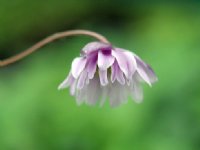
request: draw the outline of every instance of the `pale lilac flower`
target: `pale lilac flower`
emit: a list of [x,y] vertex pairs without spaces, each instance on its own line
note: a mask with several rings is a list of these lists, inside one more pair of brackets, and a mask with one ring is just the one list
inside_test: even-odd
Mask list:
[[111,106],[117,106],[122,103],[126,103],[128,99],[128,96],[130,96],[137,102],[141,102],[143,98],[143,91],[141,86],[141,82],[143,81],[150,85],[156,81],[157,81],[157,77],[151,68],[140,58],[135,54],[127,50],[119,48],[113,47],[112,45],[99,42],[91,42],[84,47],[81,52],[81,56],[74,59],[72,63],[71,70],[67,78],[60,84],[59,89],[70,87],[70,91],[71,95],[75,96],[78,104],[86,103],[90,105],[95,105],[98,101],[102,106],[107,98]]

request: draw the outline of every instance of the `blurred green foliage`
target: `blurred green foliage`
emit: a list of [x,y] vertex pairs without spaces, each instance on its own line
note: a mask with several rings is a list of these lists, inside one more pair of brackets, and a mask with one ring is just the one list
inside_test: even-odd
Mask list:
[[68,73],[73,58],[79,55],[80,49],[92,39],[85,37],[68,38],[49,45],[25,59],[15,64],[0,69],[0,150],[63,150],[68,149],[79,150],[119,150],[123,149],[154,150],[200,150],[200,79],[199,75],[200,45],[200,4],[196,2],[184,3],[165,3],[145,4],[128,1],[109,1],[95,2],[91,0],[79,1],[41,1],[37,0],[33,1],[17,0],[11,1],[0,0],[0,59],[5,58],[23,50],[43,38],[53,33],[69,29],[82,28],[100,32],[117,46],[132,50],[139,55],[154,68],[160,80],[151,89],[144,84],[145,98],[143,104],[137,104],[129,100],[128,104],[113,109],[109,107],[108,102],[103,108],[76,105],[74,97],[70,97],[69,90],[57,91],[57,87]]

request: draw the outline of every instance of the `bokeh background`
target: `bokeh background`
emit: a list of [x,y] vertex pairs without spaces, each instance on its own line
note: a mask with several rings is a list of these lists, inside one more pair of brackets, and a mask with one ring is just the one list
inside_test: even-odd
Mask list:
[[74,97],[71,97],[68,90],[58,91],[57,87],[69,72],[71,63],[74,57],[79,56],[80,49],[88,42],[95,40],[84,36],[68,38],[52,43],[19,62],[0,69],[0,150],[123,150],[200,150],[200,144],[200,39],[200,3],[194,1],[168,2],[138,2],[125,0],[95,1],[91,0],[75,1],[50,0],[44,1],[36,0],[32,1],[22,0],[9,1],[5,0],[0,0],[0,58],[3,59],[22,51],[47,36],[57,32],[72,29],[86,29],[98,32],[104,35],[116,46],[129,49],[137,54],[153,67],[159,78],[158,82],[151,88],[144,84],[145,97],[143,104],[137,104],[130,99],[128,103],[116,108],[110,108],[108,102],[102,108],[98,106],[90,107],[85,105],[77,106]]

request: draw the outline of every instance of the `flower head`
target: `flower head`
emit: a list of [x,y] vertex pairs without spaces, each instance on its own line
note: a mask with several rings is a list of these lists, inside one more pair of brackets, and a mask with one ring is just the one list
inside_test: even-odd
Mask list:
[[70,87],[70,91],[71,95],[75,96],[78,104],[87,103],[85,104],[94,105],[99,101],[102,106],[107,98],[111,106],[118,106],[119,104],[127,102],[129,94],[136,102],[141,102],[143,98],[143,91],[141,85],[142,80],[151,86],[157,79],[155,74],[151,67],[135,54],[127,50],[115,47],[110,44],[99,42],[91,42],[84,47],[81,52],[81,56],[74,59],[72,63],[71,70],[67,78],[60,84],[59,89]]

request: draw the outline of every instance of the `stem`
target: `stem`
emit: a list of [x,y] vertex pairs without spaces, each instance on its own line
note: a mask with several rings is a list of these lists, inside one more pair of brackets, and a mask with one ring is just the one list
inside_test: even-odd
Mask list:
[[85,35],[90,36],[97,39],[98,40],[104,43],[109,43],[109,41],[103,36],[95,32],[84,30],[69,30],[71,31],[66,31],[54,34],[42,40],[31,47],[20,53],[4,60],[0,60],[0,67],[6,66],[10,64],[14,63],[20,60],[34,52],[40,48],[54,41],[65,37],[79,35]]

